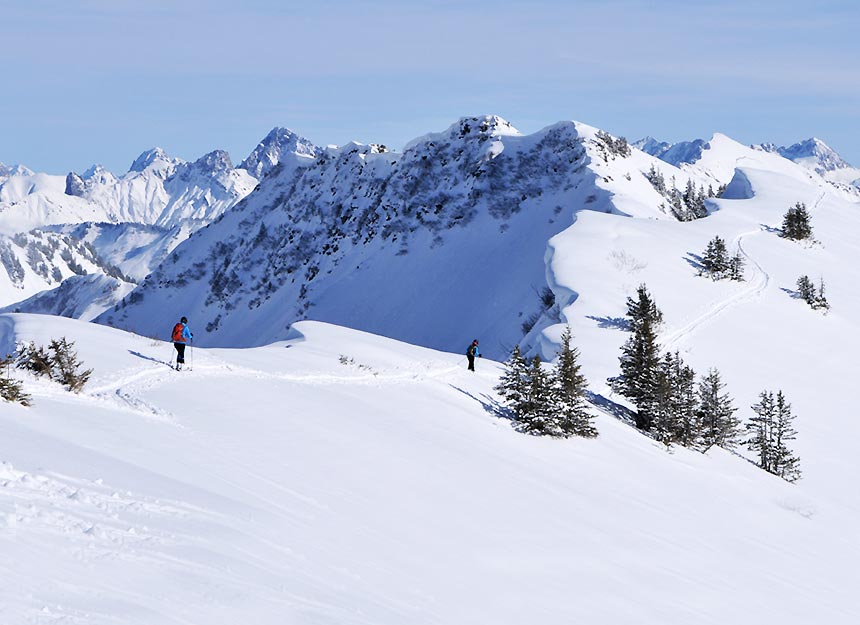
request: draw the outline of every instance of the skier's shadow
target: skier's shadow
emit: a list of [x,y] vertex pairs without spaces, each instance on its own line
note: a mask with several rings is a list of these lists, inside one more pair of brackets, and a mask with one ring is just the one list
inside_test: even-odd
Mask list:
[[479,403],[485,411],[494,416],[509,420],[513,420],[513,416],[512,412],[488,395],[483,394],[479,397],[457,386],[450,384],[451,388],[465,395],[471,399]]
[[139,358],[153,362],[163,365],[172,366],[171,363],[166,362],[162,360],[149,356],[143,354],[139,352],[132,350],[128,350],[128,353]]

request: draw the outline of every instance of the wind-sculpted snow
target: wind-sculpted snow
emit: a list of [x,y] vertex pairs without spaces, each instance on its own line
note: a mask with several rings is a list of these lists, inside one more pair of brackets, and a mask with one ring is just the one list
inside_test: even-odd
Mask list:
[[[660,197],[643,175],[657,160],[638,151],[621,156],[588,126],[566,121],[525,137],[498,116],[463,118],[443,132],[427,135],[410,143],[401,155],[374,145],[353,144],[325,150],[307,167],[274,169],[261,183],[259,189],[229,213],[182,245],[120,307],[100,317],[100,321],[151,333],[161,333],[168,319],[185,315],[194,320],[203,341],[219,345],[256,345],[281,338],[291,322],[309,316],[456,351],[477,335],[489,336],[488,353],[501,355],[522,336],[522,327],[535,313],[552,312],[544,308],[539,293],[545,286],[544,253],[547,239],[572,224],[574,213],[583,209],[670,219]],[[665,164],[666,173],[683,186],[688,175]]]

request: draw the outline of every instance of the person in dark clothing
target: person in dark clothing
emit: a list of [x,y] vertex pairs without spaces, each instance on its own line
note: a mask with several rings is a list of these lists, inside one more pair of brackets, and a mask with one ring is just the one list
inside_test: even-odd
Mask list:
[[185,347],[193,341],[193,335],[188,328],[187,319],[184,315],[180,321],[174,326],[172,334],[172,341],[177,352],[176,369],[180,370],[185,361]]
[[478,344],[478,340],[476,338],[469,346],[467,350],[466,354],[468,361],[468,370],[475,371],[474,362],[475,364],[475,357],[482,357],[479,350]]

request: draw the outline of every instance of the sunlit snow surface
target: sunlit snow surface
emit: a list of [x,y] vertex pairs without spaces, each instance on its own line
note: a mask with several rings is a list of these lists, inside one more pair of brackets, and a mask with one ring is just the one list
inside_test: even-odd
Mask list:
[[[0,347],[8,350],[14,341],[66,336],[76,341],[82,360],[96,371],[82,394],[72,396],[50,382],[26,380],[34,407],[0,406],[0,623],[316,624],[491,623],[854,623],[858,614],[851,593],[856,581],[856,454],[849,452],[858,430],[849,407],[834,411],[844,390],[789,382],[798,414],[799,448],[808,479],[792,486],[723,451],[666,450],[615,418],[598,412],[599,439],[559,441],[522,435],[491,411],[499,365],[480,359],[477,373],[466,372],[464,358],[320,323],[298,323],[288,341],[254,349],[193,349],[193,371],[172,371],[170,344],[79,321],[34,315],[2,315]],[[779,349],[765,384],[793,369]],[[757,376],[755,356],[741,353],[734,368]]]

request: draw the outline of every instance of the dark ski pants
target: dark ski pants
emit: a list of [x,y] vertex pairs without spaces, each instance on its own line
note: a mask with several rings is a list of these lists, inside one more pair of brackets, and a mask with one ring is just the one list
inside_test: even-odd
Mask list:
[[174,346],[177,351],[177,364],[184,364],[185,360],[184,356],[185,352],[186,343],[174,343]]
[[475,364],[475,356],[473,355],[467,355],[468,363],[468,370],[473,371],[475,371],[474,362]]

